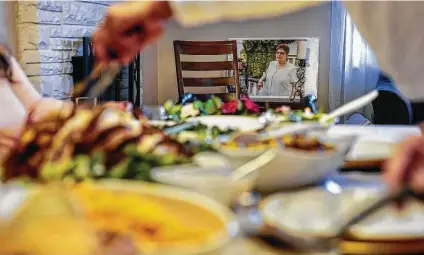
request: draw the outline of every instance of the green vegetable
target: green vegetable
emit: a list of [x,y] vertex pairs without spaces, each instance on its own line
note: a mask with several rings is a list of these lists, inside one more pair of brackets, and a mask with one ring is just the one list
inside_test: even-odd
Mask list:
[[125,155],[130,156],[138,156],[137,147],[137,145],[133,143],[131,144],[126,145],[123,151]]
[[75,157],[74,162],[75,167],[73,168],[73,172],[76,178],[83,179],[85,179],[91,177],[91,158],[87,155],[79,155]]
[[221,109],[223,104],[223,103],[222,99],[216,96],[213,96],[211,97],[214,103],[216,108],[219,109]]
[[127,158],[116,165],[107,173],[107,176],[113,178],[123,178],[126,174],[131,162],[131,160]]
[[244,107],[243,103],[239,100],[238,101],[237,111],[241,111],[245,108]]
[[171,154],[172,153],[168,153],[166,154],[161,157],[159,163],[160,161],[161,165],[169,165],[173,164],[176,160],[176,159],[175,155]]
[[181,111],[182,105],[176,105],[172,106],[172,107],[168,113],[171,115],[177,114]]
[[54,163],[56,162],[49,162],[43,165],[41,169],[41,178],[45,180],[58,179],[60,179],[73,169],[75,165],[73,161],[69,160],[70,161]]
[[167,100],[164,105],[164,107],[167,113],[170,113],[172,109],[175,104],[172,100]]
[[181,119],[179,114],[177,112],[176,114],[170,115],[170,119],[174,121],[179,122]]
[[150,173],[151,173],[150,171],[152,167],[151,165],[146,162],[141,162],[138,164],[136,176],[135,174],[134,178],[138,180],[151,181],[152,179]]
[[217,109],[213,100],[211,99],[209,99],[205,104],[204,108],[205,110],[208,114],[214,114],[217,110]]
[[198,100],[194,101],[193,104],[194,108],[199,110],[203,108],[203,104],[202,101]]

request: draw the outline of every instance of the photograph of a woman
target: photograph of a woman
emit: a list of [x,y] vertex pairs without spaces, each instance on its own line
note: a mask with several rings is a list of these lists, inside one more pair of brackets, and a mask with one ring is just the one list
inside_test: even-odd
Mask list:
[[272,101],[279,102],[289,102],[295,100],[301,100],[302,95],[312,95],[317,96],[318,80],[319,48],[319,38],[307,37],[287,37],[274,39],[262,38],[235,38],[230,40],[236,40],[237,44],[239,67],[239,81],[241,94],[248,97],[256,102],[268,102]]
[[298,80],[296,73],[297,67],[288,61],[288,56],[290,49],[287,44],[279,44],[276,48],[275,58],[276,60],[269,63],[267,70],[259,80],[256,86],[259,96],[289,96],[292,94],[294,85]]

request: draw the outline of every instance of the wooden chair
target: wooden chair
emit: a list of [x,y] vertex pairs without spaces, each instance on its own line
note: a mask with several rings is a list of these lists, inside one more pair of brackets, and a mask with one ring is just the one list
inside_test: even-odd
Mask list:
[[[239,98],[240,92],[237,56],[237,46],[236,41],[174,41],[174,49],[178,87],[179,97],[180,101],[184,93],[194,93],[198,98],[210,94],[214,94],[224,98],[230,95],[233,95],[237,98]],[[210,56],[223,55],[231,55],[233,56],[232,61],[203,61],[198,62],[188,61],[181,61],[181,55],[206,55]],[[232,69],[233,76],[216,77],[212,78],[200,77],[192,78],[183,76],[183,71],[209,72],[210,71],[228,71],[225,73],[229,74]],[[201,73],[202,77],[205,73]]]

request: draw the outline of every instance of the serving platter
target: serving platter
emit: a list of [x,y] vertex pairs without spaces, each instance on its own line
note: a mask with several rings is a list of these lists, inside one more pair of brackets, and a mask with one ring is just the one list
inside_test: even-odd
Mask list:
[[[163,216],[160,212],[172,212],[172,219],[164,218],[159,220],[161,224],[157,234],[160,237],[152,237],[153,243],[150,238],[141,238],[133,232],[132,228],[128,228],[126,233],[121,232],[125,230],[117,230],[117,233],[134,235],[135,244],[143,254],[189,254],[196,255],[217,251],[238,234],[239,229],[234,215],[229,209],[212,199],[197,193],[169,186],[132,181],[116,180],[104,180],[93,183],[84,183],[67,190],[75,206],[81,213],[84,220],[88,220],[91,229],[97,229],[100,225],[100,230],[111,231],[106,225],[113,225],[112,228],[123,228],[118,226],[126,223],[125,217],[133,217],[137,219],[133,224],[137,223],[140,228],[149,226],[151,217],[156,218]],[[177,226],[172,224],[176,219],[179,226],[184,226],[185,231],[201,230],[202,236],[192,239],[184,237],[179,237],[174,233],[167,232]],[[14,223],[8,231],[20,237],[19,231],[29,230],[31,216],[26,218],[27,220]],[[63,204],[57,204],[60,200],[55,203],[49,203],[50,214],[44,212],[46,216],[63,209]],[[102,213],[120,213],[105,221],[94,217],[98,209],[101,217]],[[140,197],[140,204],[132,203],[129,211],[122,210],[122,205]],[[31,214],[41,215],[41,206],[36,207],[32,206],[32,211],[27,211]],[[122,197],[118,200],[110,201],[110,194]],[[43,186],[35,186],[32,190],[42,190]],[[27,234],[25,241],[32,243]],[[0,237],[2,243],[8,240]],[[151,214],[158,209],[160,213]],[[203,229],[208,230],[205,237]],[[169,228],[165,228],[166,224],[171,224]],[[38,226],[37,221],[31,225]],[[43,233],[50,233],[46,229]],[[67,232],[62,232],[65,237]]]
[[[341,189],[333,184],[326,189],[322,187],[312,188],[298,192],[278,193],[270,196],[263,201],[261,205],[261,211],[263,214],[265,223],[269,226],[298,236],[330,236],[336,232],[338,226],[354,212],[361,207],[373,202],[387,190],[384,185],[374,185],[351,187],[345,187]],[[363,222],[356,225],[350,229],[349,234],[350,240],[358,241],[379,242],[389,242],[424,240],[424,228],[422,228],[424,221],[424,205],[415,201],[408,201],[402,213],[398,212],[396,208],[388,206],[382,209]]]
[[179,241],[174,245],[167,245],[162,249],[158,249],[152,254],[197,254],[204,254],[216,251],[228,243],[234,237],[238,234],[239,228],[234,215],[229,209],[209,197],[184,189],[164,185],[148,183],[142,183],[134,181],[112,180],[98,181],[92,188],[99,190],[106,190],[115,191],[119,193],[128,192],[142,196],[153,198],[160,202],[164,209],[170,212],[188,228],[192,227],[201,228],[210,228],[214,230],[207,238],[200,242],[193,245],[181,245]]
[[263,126],[256,117],[241,116],[217,115],[212,115],[208,116],[201,116],[188,119],[187,121],[193,121],[198,122],[209,127],[215,126],[223,130],[231,128],[232,129],[236,129],[241,132],[247,132],[256,130],[262,128]]
[[409,136],[418,136],[422,134],[419,127],[411,126],[368,126],[346,125],[334,125],[327,131],[332,134],[348,135],[357,135],[357,140],[347,156],[344,168],[367,167],[378,167],[394,153],[398,145]]

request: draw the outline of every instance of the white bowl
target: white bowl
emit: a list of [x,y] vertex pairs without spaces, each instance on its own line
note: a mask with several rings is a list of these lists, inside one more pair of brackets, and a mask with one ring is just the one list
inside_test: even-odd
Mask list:
[[209,127],[217,127],[223,130],[230,129],[236,129],[241,132],[247,132],[256,130],[262,128],[263,124],[259,122],[258,118],[254,117],[242,116],[220,115],[211,115],[207,116],[200,116],[188,119],[187,121],[189,122],[191,121],[198,122]]
[[[355,136],[345,136],[324,134],[318,132],[310,135],[316,136],[322,141],[335,146],[335,151],[316,152],[312,152],[287,148],[276,148],[277,152],[277,156],[270,162],[257,171],[259,174],[256,179],[255,186],[259,191],[267,193],[285,189],[289,189],[316,183],[326,176],[337,171],[339,167],[343,164],[345,157],[355,140]],[[240,165],[240,162],[251,160],[265,151],[263,150],[239,149],[235,150],[231,149],[223,149],[222,147],[217,150],[234,160],[234,164]]]
[[162,183],[190,189],[210,197],[223,204],[224,205],[228,206],[239,197],[242,193],[250,191],[253,186],[258,175],[257,171],[238,181],[233,181],[230,175],[232,171],[232,168],[216,167],[212,167],[204,168],[196,166],[186,167],[177,169],[177,166],[154,168],[151,174],[154,180]]
[[344,154],[339,152],[319,153],[315,153],[299,151],[287,149],[283,149],[278,151],[276,158],[260,169],[255,185],[260,192],[271,192],[284,189],[289,189],[316,183],[328,175],[335,173],[344,161]]

